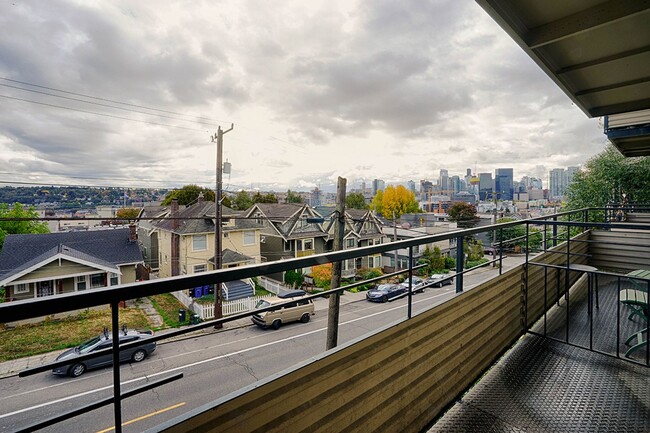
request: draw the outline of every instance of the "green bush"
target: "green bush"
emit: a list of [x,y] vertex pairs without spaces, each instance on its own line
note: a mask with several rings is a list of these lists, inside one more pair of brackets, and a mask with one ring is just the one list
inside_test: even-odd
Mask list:
[[445,269],[455,269],[456,267],[456,259],[450,256],[445,256],[444,261],[444,265]]
[[481,258],[481,259],[467,262],[465,267],[466,269],[471,268],[487,263],[489,260],[485,258]]
[[287,284],[293,287],[299,287],[303,284],[304,276],[301,271],[289,270],[285,272],[284,281]]

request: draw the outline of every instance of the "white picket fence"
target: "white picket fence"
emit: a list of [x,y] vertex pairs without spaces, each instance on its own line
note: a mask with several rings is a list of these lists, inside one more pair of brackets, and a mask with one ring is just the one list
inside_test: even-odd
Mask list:
[[[178,291],[172,293],[182,304],[199,316],[201,320],[208,320],[214,318],[214,304],[202,304],[197,302],[183,291]],[[254,310],[257,303],[262,299],[271,297],[274,295],[265,295],[245,298],[237,300],[223,302],[222,307],[223,316],[226,316]]]
[[266,290],[277,295],[281,290],[286,290],[291,289],[283,284],[275,280],[273,280],[263,276],[258,277],[258,283]]

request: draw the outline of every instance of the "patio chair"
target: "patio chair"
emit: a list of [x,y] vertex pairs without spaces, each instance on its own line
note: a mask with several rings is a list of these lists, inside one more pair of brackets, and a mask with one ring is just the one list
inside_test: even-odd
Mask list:
[[648,345],[648,338],[644,339],[642,334],[647,333],[646,328],[633,334],[626,340],[625,344],[631,346],[625,353],[625,357],[630,358],[630,355],[636,351]]
[[648,293],[647,286],[636,278],[641,278],[650,279],[650,270],[636,270],[625,275],[628,277],[634,277],[629,279],[633,286],[633,288],[628,288],[620,290],[620,302],[628,307],[632,311],[628,317],[631,320],[636,315],[647,321],[648,319]]

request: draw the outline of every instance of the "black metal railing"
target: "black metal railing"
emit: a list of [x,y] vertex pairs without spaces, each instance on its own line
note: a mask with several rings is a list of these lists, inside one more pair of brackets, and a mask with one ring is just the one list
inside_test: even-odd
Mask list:
[[[410,276],[422,266],[413,265],[413,247],[434,242],[456,239],[456,273],[447,278],[456,278],[456,294],[463,293],[463,276],[477,268],[466,269],[462,242],[467,238],[486,231],[499,232],[522,225],[526,227],[525,242],[525,263],[535,266],[539,265],[529,261],[529,253],[549,251],[548,245],[554,246],[561,242],[570,243],[571,229],[586,230],[596,227],[610,228],[611,224],[589,222],[590,209],[582,209],[542,217],[450,232],[354,249],[345,250],[286,260],[199,273],[190,275],[166,278],[29,300],[0,304],[0,323],[5,323],[108,304],[112,307],[113,333],[119,332],[119,304],[123,301],[171,292],[211,284],[219,284],[224,282],[352,259],[406,248],[409,252],[409,268],[309,296],[315,298],[340,293],[345,290],[402,274]],[[102,404],[113,404],[116,431],[121,432],[121,401],[145,389],[122,393],[120,387],[119,351],[136,344],[118,346],[119,338],[114,335],[111,352],[113,357],[113,397],[102,402]],[[152,337],[154,341],[168,339],[201,329],[210,328],[276,308],[276,306],[208,321]],[[498,251],[491,260],[481,266],[498,265],[500,274],[503,268],[504,252],[508,246],[522,239],[504,239],[501,235],[494,245]],[[33,431],[97,408],[95,404],[35,424],[20,431]],[[57,362],[20,372],[19,376],[24,377],[51,369],[66,362]],[[541,247],[534,250],[528,246],[530,236],[543,236]],[[412,293],[409,277],[409,285],[406,320],[412,317]],[[146,389],[181,378],[181,374],[164,379],[158,383],[148,384]],[[543,226],[542,230],[530,234],[530,226]],[[625,229],[627,224],[621,223],[616,226]],[[567,264],[571,260],[568,255]]]

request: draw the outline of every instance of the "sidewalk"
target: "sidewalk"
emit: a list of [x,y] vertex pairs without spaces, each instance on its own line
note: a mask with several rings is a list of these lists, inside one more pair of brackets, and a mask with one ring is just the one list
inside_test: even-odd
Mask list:
[[[8,361],[0,363],[0,379],[18,375],[19,372],[26,369],[38,367],[53,362],[58,355],[64,351],[59,350],[42,354]],[[213,328],[206,328],[189,333],[174,339],[179,339],[192,338],[197,336],[211,334],[224,331],[253,325],[249,317],[225,323],[222,330],[215,331]],[[349,303],[365,299],[365,292],[355,293],[346,292],[341,298],[341,304]],[[319,309],[327,308],[327,299],[318,298],[316,301]],[[158,331],[155,335],[163,335],[167,332],[177,330],[175,328]],[[165,341],[158,343],[165,344]]]

